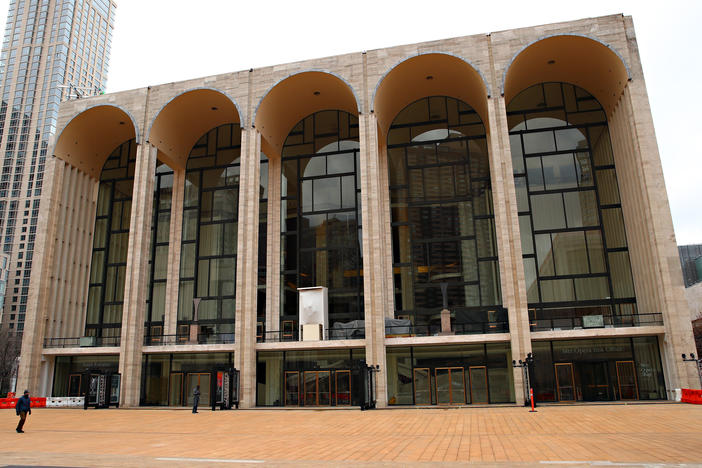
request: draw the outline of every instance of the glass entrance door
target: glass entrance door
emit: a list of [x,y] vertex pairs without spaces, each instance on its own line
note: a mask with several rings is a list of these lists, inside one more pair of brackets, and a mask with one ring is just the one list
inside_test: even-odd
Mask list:
[[584,401],[607,401],[611,399],[610,394],[607,367],[607,362],[604,361],[600,362],[584,362],[577,365],[583,394],[582,395]]
[[300,402],[300,373],[297,371],[285,371],[285,406],[299,406]]
[[304,371],[303,375],[304,395],[304,406],[331,406],[330,383],[330,371]]
[[348,370],[339,370],[335,372],[335,404],[338,406],[351,406],[351,372]]
[[636,376],[635,366],[633,361],[617,361],[616,363],[618,383],[620,398],[622,400],[638,400],[638,392]]
[[68,397],[76,397],[80,396],[81,384],[81,374],[69,374]]
[[200,385],[200,399],[199,401],[201,406],[209,406],[211,402],[210,397],[210,382],[211,374],[207,373],[188,373],[186,377],[186,392],[185,396],[187,399],[187,406],[193,406],[193,392],[196,386]]
[[168,401],[169,406],[183,406],[183,373],[171,373],[169,380],[169,396]]
[[573,363],[556,363],[555,366],[556,381],[558,393],[558,401],[575,401],[576,399],[574,379],[573,367]]
[[431,390],[431,381],[429,368],[416,368],[413,370],[414,388],[414,393],[415,405],[432,405]]
[[470,396],[472,404],[488,404],[488,395],[487,372],[485,366],[474,366],[469,368],[470,384]]
[[447,405],[466,404],[464,368],[456,367],[451,368],[436,368],[435,372],[436,392],[437,404],[442,405]]

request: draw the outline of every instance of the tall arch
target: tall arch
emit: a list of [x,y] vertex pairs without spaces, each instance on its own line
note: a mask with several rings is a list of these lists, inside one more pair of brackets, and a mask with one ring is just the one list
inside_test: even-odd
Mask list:
[[280,157],[284,143],[291,129],[304,118],[319,111],[333,109],[342,110],[357,117],[360,112],[360,105],[352,86],[338,76],[327,71],[304,71],[287,77],[274,85],[264,96],[258,104],[254,117],[254,125],[261,133],[262,139],[261,144],[262,150],[268,157]]
[[133,117],[125,110],[117,106],[107,104],[88,108],[71,119],[57,136],[54,148],[53,155],[94,178],[99,179],[103,166],[111,152],[122,143],[131,139],[139,140],[138,127]]
[[541,39],[528,45],[516,54],[504,72],[502,89],[506,102],[511,102],[514,97],[523,90],[538,83],[551,82],[567,82],[588,90],[599,102],[608,114],[613,110],[630,77],[629,71],[622,57],[611,47],[597,40],[585,36],[573,35],[556,35]]
[[238,106],[234,100],[221,91],[209,88],[199,88],[186,91],[176,96],[161,108],[154,118],[146,135],[146,141],[159,149],[159,158],[173,168],[185,168],[190,151],[197,141],[207,132],[211,129],[226,124],[237,124],[242,125],[242,119]]
[[483,122],[488,122],[487,113],[487,98],[489,94],[488,86],[480,72],[468,62],[454,55],[432,52],[411,57],[399,63],[383,76],[376,87],[373,98],[373,111],[377,117],[382,141],[397,114],[411,103],[428,96],[449,96],[465,102],[475,109]]

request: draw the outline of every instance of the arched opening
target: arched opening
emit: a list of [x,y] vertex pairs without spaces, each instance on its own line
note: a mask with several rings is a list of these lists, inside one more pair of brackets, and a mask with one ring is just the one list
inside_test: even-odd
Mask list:
[[190,152],[197,141],[209,130],[224,124],[241,124],[241,118],[236,104],[222,92],[212,89],[202,89],[188,91],[174,98],[163,107],[154,119],[147,137],[147,141],[159,149],[159,158],[173,168],[182,169],[186,167]]
[[257,107],[253,123],[262,135],[261,149],[269,158],[280,157],[285,142],[292,128],[305,117],[322,110],[335,109],[341,110],[354,116],[358,116],[359,106],[352,88],[345,82],[336,76],[326,72],[316,71],[309,71],[296,74],[286,78],[272,88],[263,98]]
[[57,157],[89,175],[96,180],[101,178],[101,174],[106,160],[114,149],[127,140],[136,139],[137,135],[136,125],[131,117],[123,109],[110,105],[100,105],[86,110],[74,117],[61,132],[56,141],[53,154]]
[[[362,273],[360,175],[358,130],[358,118],[342,110],[327,110],[314,113],[299,121],[288,134],[282,152],[281,199],[281,330],[285,330],[285,322],[299,323],[298,310],[298,288],[320,286],[328,287],[328,305],[330,326],[338,322],[346,323],[364,318]],[[360,332],[363,326],[357,323]]]
[[583,36],[567,35],[557,35],[540,40],[528,46],[517,54],[505,72],[503,87],[505,102],[510,103],[522,91],[538,83],[555,82],[567,82],[587,90],[600,104],[608,115],[613,110],[629,79],[629,73],[621,58],[610,48],[600,42]]
[[183,209],[183,220],[179,292],[177,321],[179,334],[187,335],[190,324],[200,325],[200,340],[204,342],[218,334],[230,334],[233,340],[235,318],[236,278],[241,130],[237,124],[225,124],[213,128],[200,137],[189,152],[186,169]]
[[[136,159],[136,140],[130,139],[117,147],[108,157],[103,166],[100,176],[90,269],[85,335],[103,339],[103,344],[117,345],[121,332],[122,317],[131,211],[131,207]],[[113,339],[110,344],[104,339]]]
[[[531,86],[515,96],[507,108],[530,322],[532,331],[581,328],[596,328],[645,325],[656,320],[650,315],[638,313],[616,169],[605,110],[592,93],[570,83],[548,82]],[[657,340],[645,337],[623,340],[600,340],[591,344],[570,344],[571,348],[545,342],[534,346],[537,364],[534,381],[536,397],[541,400],[583,400],[650,399],[665,398],[665,393]],[[590,356],[579,356],[572,348],[582,346],[593,350]],[[622,373],[637,386],[622,386]],[[647,372],[634,371],[634,359],[638,369],[645,367]]]
[[410,58],[395,66],[378,84],[373,99],[373,110],[378,119],[379,131],[379,141],[384,141],[391,125],[400,111],[419,99],[429,96],[449,96],[466,103],[472,107],[482,122],[487,122],[487,97],[489,93],[485,82],[480,74],[473,66],[461,59],[452,55],[437,53],[427,53]]
[[[390,128],[387,144],[393,248],[393,267],[396,317],[410,320],[419,333],[432,334],[440,329],[440,311],[446,306],[451,310],[456,331],[479,324],[497,320],[501,298],[489,164],[485,128],[477,112],[462,101],[443,95],[418,100],[398,113]],[[446,287],[446,304],[442,291]]]

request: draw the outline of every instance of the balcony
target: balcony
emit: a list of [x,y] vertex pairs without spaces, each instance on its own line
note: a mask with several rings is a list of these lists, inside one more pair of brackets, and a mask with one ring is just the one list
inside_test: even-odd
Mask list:
[[235,341],[235,333],[199,333],[197,336],[197,341],[191,341],[189,334],[161,335],[148,335],[144,336],[144,346],[159,346],[182,345],[194,345],[217,344],[233,344]]
[[44,341],[44,348],[68,348],[91,347],[116,347],[120,346],[121,336],[113,336],[111,337],[82,337],[60,338],[46,338]]
[[536,318],[534,312],[530,310],[530,331],[568,330],[602,328],[636,327],[647,326],[663,326],[663,318],[662,313],[628,314],[622,315],[593,315],[571,316],[553,316],[546,318]]

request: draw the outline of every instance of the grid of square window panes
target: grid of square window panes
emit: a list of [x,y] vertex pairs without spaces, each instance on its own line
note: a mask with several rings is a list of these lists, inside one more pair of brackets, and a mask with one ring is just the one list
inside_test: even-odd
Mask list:
[[405,108],[393,121],[388,136],[388,165],[392,226],[395,315],[399,318],[409,318],[418,329],[439,325],[439,313],[443,306],[441,283],[446,283],[448,307],[455,313],[455,323],[484,322],[499,320],[497,310],[502,313],[493,206],[485,128],[478,114],[467,104],[451,97],[437,96],[419,100]]
[[289,133],[283,149],[281,185],[281,283],[281,322],[298,320],[298,287],[324,286],[328,288],[329,324],[363,319],[363,294],[361,246],[361,217],[358,118],[343,111],[321,111],[307,117],[298,123]]
[[158,161],[155,172],[151,247],[150,254],[150,278],[149,295],[147,299],[147,314],[145,324],[145,336],[159,336],[163,333],[165,306],[167,273],[169,260],[168,254],[173,182],[173,170],[163,162]]
[[110,337],[120,336],[131,209],[131,205],[136,157],[136,143],[133,139],[124,143],[112,152],[103,166],[99,185],[89,286],[85,336]]
[[201,334],[220,333],[234,333],[235,310],[235,291],[241,132],[239,124],[226,124],[210,130],[192,148],[187,164],[185,181],[180,276],[178,315],[178,325],[186,325],[192,323],[194,312],[193,298],[199,298],[198,319]]
[[261,323],[265,323],[266,296],[267,250],[266,246],[267,238],[267,211],[268,195],[268,180],[269,168],[268,159],[265,154],[261,153],[260,162],[259,220],[258,245],[258,272],[257,295],[257,321]]
[[601,315],[605,323],[632,320],[636,310],[634,289],[613,155],[605,112],[596,99],[580,87],[562,83],[542,83],[524,90],[511,101],[507,108],[527,293],[532,324],[536,329],[580,326],[580,316]]

